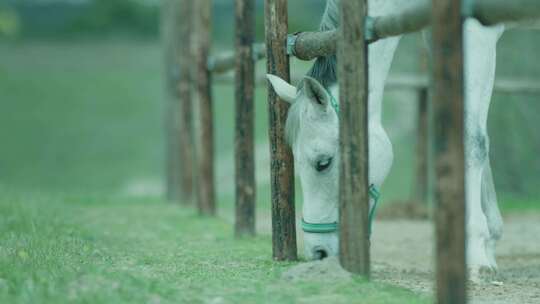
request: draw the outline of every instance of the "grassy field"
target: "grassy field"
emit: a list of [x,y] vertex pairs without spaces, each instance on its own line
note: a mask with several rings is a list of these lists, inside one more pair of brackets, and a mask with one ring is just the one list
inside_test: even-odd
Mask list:
[[10,194],[2,189],[0,207],[0,303],[7,303],[265,303],[394,303],[428,303],[428,299],[419,297],[405,290],[378,283],[368,283],[357,277],[351,281],[328,281],[324,279],[294,283],[281,279],[281,273],[293,264],[272,262],[270,237],[259,237],[252,239],[234,240],[231,225],[219,219],[201,218],[193,210],[151,199],[130,200],[79,196],[50,196],[39,194]]
[[1,46],[0,84],[0,98],[2,105],[0,135],[3,139],[0,182],[12,186],[60,191],[108,191],[120,187],[120,183],[128,176],[160,176],[162,155],[161,123],[161,68],[155,60],[159,55],[159,48],[147,43],[131,43],[129,48],[125,43],[108,42],[96,43],[89,42],[75,45],[68,43],[28,43]]

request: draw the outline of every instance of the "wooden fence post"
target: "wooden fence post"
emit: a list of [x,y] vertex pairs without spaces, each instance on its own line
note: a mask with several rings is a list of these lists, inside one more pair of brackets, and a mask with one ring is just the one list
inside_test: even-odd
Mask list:
[[361,274],[369,278],[370,270],[370,255],[368,225],[369,200],[368,193],[368,86],[368,75],[367,44],[364,37],[365,21],[367,13],[367,0],[341,0],[341,19],[340,38],[338,42],[338,64],[340,95],[340,152],[341,160],[340,175],[339,204],[340,262],[345,269],[351,272]]
[[193,80],[192,67],[193,59],[190,44],[184,42],[190,41],[193,29],[192,9],[193,9],[191,1],[187,0],[181,0],[180,30],[181,28],[180,43],[181,48],[177,56],[180,62],[180,80],[178,85],[178,89],[181,101],[182,115],[180,120],[181,128],[179,135],[182,139],[181,153],[182,157],[182,201],[189,204],[193,198],[194,156],[192,147],[194,142],[193,115],[193,111],[192,107],[193,103],[192,84]]
[[462,9],[460,0],[438,0],[433,2],[432,14],[433,38],[433,60],[435,132],[436,184],[436,257],[437,279],[437,302],[441,304],[454,303],[466,303],[466,281],[467,283],[465,244],[465,189],[464,176],[465,172],[464,159],[464,70]]
[[[269,119],[269,132],[271,163],[272,229],[272,238],[273,258],[277,260],[297,260],[297,253],[295,215],[294,170],[293,155],[285,140],[284,130],[289,104],[280,100],[273,90],[269,88],[268,93]],[[286,43],[288,28],[287,0],[265,0],[265,23],[267,54],[267,72],[280,77],[286,81],[290,81],[289,59],[286,53]]]
[[235,151],[235,179],[236,207],[235,232],[237,236],[255,234],[255,198],[256,200],[254,133],[254,99],[255,75],[253,53],[253,45],[255,37],[255,16],[254,12],[255,0],[235,0],[236,19],[235,24],[236,48],[235,93],[236,104]]
[[428,173],[429,163],[429,116],[428,93],[428,88],[423,88],[416,91],[418,95],[417,110],[418,118],[417,116],[416,137],[416,162],[415,173],[416,179],[414,191],[414,197],[416,202],[426,205],[428,201],[429,177]]
[[214,215],[216,211],[215,202],[214,163],[213,113],[212,108],[211,79],[211,75],[207,66],[211,42],[211,0],[199,0],[194,2],[197,8],[195,15],[197,19],[196,25],[198,50],[197,61],[197,89],[200,112],[200,154],[198,164],[199,171],[198,192],[198,206],[200,214],[210,215]]
[[162,3],[161,16],[161,36],[164,49],[164,76],[166,83],[164,120],[166,146],[165,145],[166,160],[165,162],[166,198],[171,201],[179,199],[180,190],[179,175],[182,169],[178,168],[179,163],[176,158],[180,149],[175,136],[176,116],[177,108],[175,84],[178,77],[179,66],[175,56],[177,47],[174,39],[177,35],[176,28],[177,30],[174,6],[174,0],[167,0]]
[[187,204],[191,201],[193,192],[193,154],[191,148],[193,140],[192,107],[192,98],[190,64],[193,59],[189,50],[189,45],[182,42],[185,38],[189,38],[190,34],[193,29],[192,25],[190,1],[182,0],[169,0],[163,3],[162,16],[162,33],[165,46],[165,67],[167,83],[167,103],[165,115],[166,141],[166,163],[165,167],[166,173],[167,199],[172,200],[179,200]]

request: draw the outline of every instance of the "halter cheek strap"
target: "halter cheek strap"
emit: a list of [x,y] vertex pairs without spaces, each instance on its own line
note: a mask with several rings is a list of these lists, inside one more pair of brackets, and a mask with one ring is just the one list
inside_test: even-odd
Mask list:
[[333,108],[338,115],[339,117],[339,105],[337,101],[333,95],[331,94],[329,90],[325,88],[325,89],[327,93],[330,97],[330,103]]
[[[330,233],[338,231],[338,222],[328,223],[309,223],[302,219],[302,231],[310,233]],[[372,228],[372,224],[375,216],[376,210],[380,196],[379,190],[372,184],[369,188],[369,196],[374,200],[374,204],[368,215],[368,230],[369,236],[371,236]],[[330,97],[330,103],[332,107],[335,111],[339,118],[339,105],[337,101],[327,88],[325,88],[326,92]]]

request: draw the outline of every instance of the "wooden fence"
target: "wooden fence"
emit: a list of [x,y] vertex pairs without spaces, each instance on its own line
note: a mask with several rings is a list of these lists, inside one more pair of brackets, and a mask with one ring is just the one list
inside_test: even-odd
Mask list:
[[338,33],[339,37],[337,57],[338,62],[340,115],[339,120],[340,171],[339,182],[339,253],[340,263],[346,270],[369,277],[370,273],[370,255],[368,219],[369,207],[369,187],[368,112],[369,81],[368,76],[368,51],[365,33],[365,17],[367,13],[367,1],[349,0],[342,0],[340,9],[341,25]]
[[464,62],[463,43],[464,37],[461,1],[447,0],[433,1],[432,16],[432,31],[434,100],[435,138],[436,186],[436,202],[435,215],[436,237],[436,269],[437,293],[436,297],[438,303],[466,303],[466,286],[467,278],[465,254],[465,242],[466,238],[465,223],[466,198],[465,193],[464,106]]
[[[297,260],[295,212],[294,162],[292,152],[286,143],[284,130],[289,104],[281,101],[273,90],[268,90],[269,124],[269,131],[271,166],[272,238],[273,258],[279,260]],[[285,50],[285,43],[288,32],[288,21],[287,0],[265,0],[265,18],[267,65],[267,72],[288,81],[290,80],[289,58]]]
[[[420,0],[416,5],[409,7],[405,6],[403,10],[387,16],[366,17],[365,24],[366,40],[370,43],[385,38],[419,31],[432,24],[431,12],[433,8],[430,0]],[[514,1],[498,0],[462,0],[464,5],[460,7],[462,11],[460,16],[475,18],[485,25],[492,25],[504,22],[510,22],[538,18],[540,14],[540,7],[537,0],[518,0]],[[292,41],[291,54],[302,60],[310,60],[320,56],[325,56],[336,53],[338,38],[338,29],[324,32],[304,32],[291,35]]]
[[162,35],[165,43],[164,48],[166,91],[167,99],[165,117],[166,139],[167,137],[166,156],[167,162],[166,167],[167,199],[187,203],[191,201],[193,195],[194,169],[192,165],[193,161],[193,150],[181,147],[192,147],[194,139],[193,121],[191,116],[192,110],[192,72],[183,72],[189,69],[189,65],[193,58],[192,53],[185,47],[190,45],[181,42],[186,39],[190,40],[193,27],[191,15],[191,0],[173,1],[164,1],[162,12],[163,16]]
[[[184,171],[191,164],[189,156],[175,157],[192,141],[197,141],[199,146],[195,184],[198,206],[201,214],[215,215],[214,157],[211,84],[213,76],[235,68],[236,126],[235,134],[236,218],[235,230],[238,236],[254,234],[255,199],[253,125],[254,85],[264,81],[255,77],[254,61],[267,57],[267,72],[290,81],[289,56],[293,55],[303,60],[338,53],[340,92],[340,151],[341,155],[340,196],[340,261],[347,270],[370,277],[369,246],[367,223],[368,205],[368,133],[367,122],[368,44],[382,38],[417,31],[431,24],[433,29],[433,71],[434,117],[437,122],[435,148],[437,180],[436,190],[437,274],[437,303],[466,303],[464,158],[463,129],[464,86],[463,81],[463,17],[473,17],[487,25],[536,17],[540,16],[540,6],[536,0],[450,0],[424,1],[416,6],[391,15],[372,18],[367,16],[367,0],[341,0],[341,27],[335,31],[299,33],[288,36],[287,0],[265,0],[266,45],[254,44],[254,0],[236,0],[236,52],[214,57],[209,57],[210,41],[210,0],[189,1],[179,0],[182,4],[182,24],[174,24],[184,27],[182,40],[194,42],[195,48],[171,46],[167,63],[183,68],[178,79],[178,98],[182,107],[171,107],[169,110],[183,112],[183,122],[179,121],[177,113],[168,113],[169,162],[168,186],[184,192],[191,191],[187,181],[180,183],[179,170]],[[297,260],[294,199],[294,167],[293,156],[284,139],[284,128],[288,107],[287,103],[281,102],[272,89],[268,93],[271,170],[272,238],[273,257],[277,260]],[[426,114],[428,79],[423,76],[390,76],[387,89],[413,89],[417,91],[421,112]],[[495,83],[495,90],[504,93],[540,94],[538,82],[502,80]],[[179,55],[191,58],[196,57],[197,67],[191,77],[186,62],[173,62]],[[182,133],[193,129],[193,120],[199,123],[200,131],[194,140]],[[195,95],[198,105],[198,114],[195,119],[191,118],[191,95]],[[173,72],[168,78],[170,92],[177,85]],[[221,76],[214,81],[231,81],[230,76]],[[195,29],[196,37],[190,37],[186,28]],[[421,117],[420,124],[425,125],[427,117]],[[428,165],[424,164],[417,171],[425,171]],[[427,144],[418,149],[427,150]],[[193,13],[194,21],[186,10]]]
[[235,185],[236,211],[235,232],[238,236],[255,234],[255,203],[256,195],[254,137],[254,103],[255,81],[255,62],[253,58],[253,44],[255,37],[255,0],[235,0],[235,43],[236,47],[235,74],[235,113],[236,117],[235,138]]

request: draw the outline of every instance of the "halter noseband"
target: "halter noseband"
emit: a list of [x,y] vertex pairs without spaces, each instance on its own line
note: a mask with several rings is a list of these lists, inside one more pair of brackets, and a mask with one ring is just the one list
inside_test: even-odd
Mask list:
[[[302,217],[301,227],[304,232],[313,233],[332,233],[338,231],[338,222],[326,223],[312,223],[306,222]],[[374,204],[368,215],[368,231],[369,235],[371,235],[373,219],[374,219],[376,208],[380,197],[380,193],[374,184],[371,184],[368,191],[369,196],[374,200]],[[334,97],[326,87],[325,89],[330,98],[330,103],[332,107],[335,111],[339,118],[339,105]]]
[[[302,218],[301,227],[304,232],[313,233],[332,233],[338,231],[338,222],[326,223],[311,223],[307,222]],[[375,186],[376,185],[371,184],[369,188],[369,197],[374,200],[374,204],[368,215],[368,232],[370,236],[372,229],[372,225],[375,215],[375,213],[378,203],[380,197],[380,193]]]

